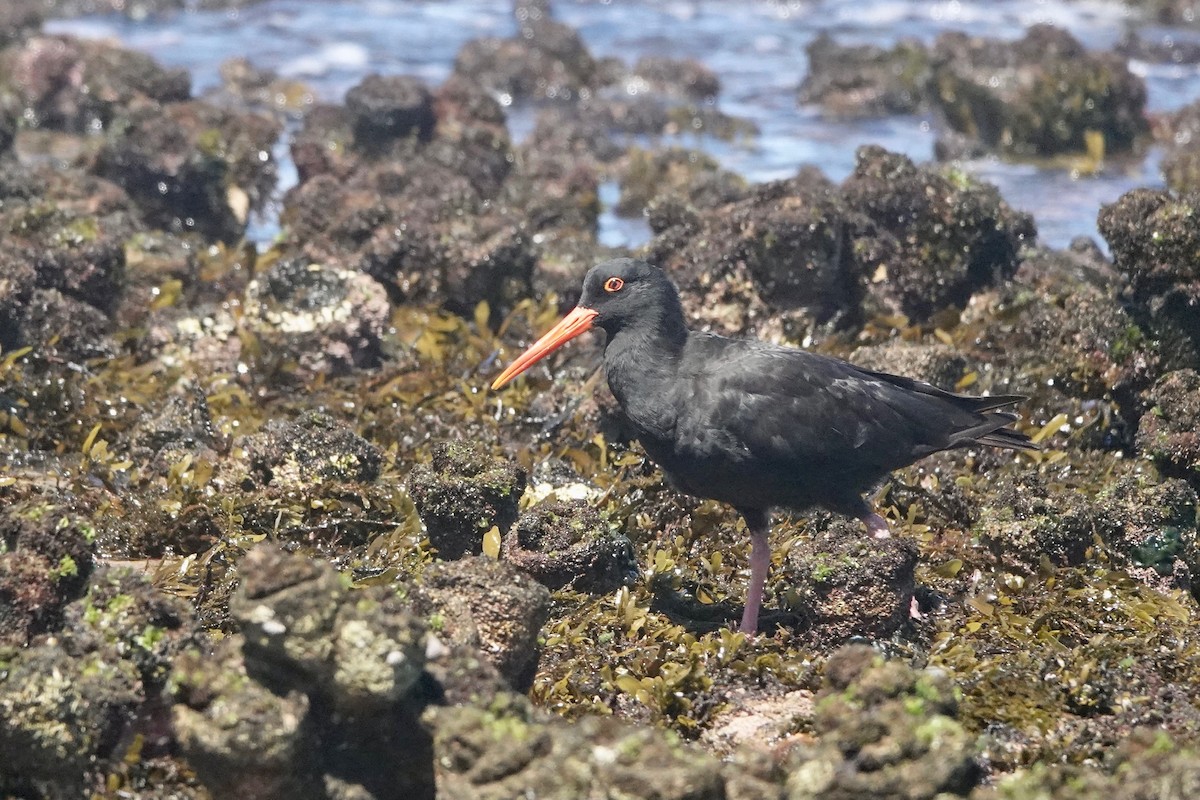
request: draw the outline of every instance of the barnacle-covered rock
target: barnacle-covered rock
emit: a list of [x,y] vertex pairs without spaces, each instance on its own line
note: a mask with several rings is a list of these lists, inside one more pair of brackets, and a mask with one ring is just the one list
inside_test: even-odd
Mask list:
[[1126,297],[1139,324],[1158,339],[1156,348],[1167,369],[1200,368],[1200,260],[1195,256],[1200,250],[1200,227],[1197,223],[1197,210],[1200,206],[1200,193],[1194,192],[1176,197],[1164,189],[1134,189],[1111,204],[1102,207],[1096,224],[1112,250],[1114,266],[1128,278]]
[[280,374],[306,380],[322,375],[331,377],[346,374],[356,369],[376,366],[380,358],[380,344],[389,320],[391,308],[384,287],[369,276],[353,270],[340,269],[299,257],[280,260],[251,282],[247,288],[241,332],[251,340],[252,360],[259,372]]
[[1140,420],[1137,437],[1138,449],[1152,458],[1163,472],[1189,480],[1193,486],[1200,487],[1200,374],[1190,368],[1168,373],[1149,391],[1150,409]]
[[587,717],[573,723],[538,717],[523,698],[509,696],[506,702],[497,701],[487,708],[474,706],[438,709],[429,715],[435,731],[434,751],[437,767],[438,797],[448,800],[502,800],[528,793],[547,800],[571,800],[582,797],[658,798],[662,800],[723,800],[727,796],[719,762],[712,756],[679,744],[656,730],[628,727],[611,718]]
[[523,513],[502,540],[501,557],[552,590],[566,587],[599,593],[610,591],[620,586],[629,574],[636,572],[636,563],[630,539],[612,529],[588,503],[580,501],[552,501],[538,505]]
[[970,135],[992,148],[1014,155],[1046,155],[1093,152],[1088,136],[1100,136],[1099,152],[1128,152],[1149,129],[1145,118],[1146,81],[1131,72],[1125,58],[1115,53],[1091,53],[1064,29],[1045,24],[1032,25],[1023,38],[1015,42],[971,36],[956,32],[941,34],[933,47],[932,99],[952,129]]
[[348,796],[368,798],[433,796],[430,738],[417,719],[423,707],[438,695],[423,677],[426,648],[424,628],[408,609],[409,604],[387,586],[352,592],[329,565],[260,545],[241,564],[243,582],[230,605],[245,634],[222,640],[214,658],[196,654],[181,660],[173,678],[176,688],[175,724],[183,752],[206,786],[225,797],[256,795],[263,798]]
[[797,593],[800,610],[809,629],[807,636],[825,647],[835,646],[854,636],[863,636],[877,639],[889,637],[909,619],[915,587],[916,546],[907,539],[895,536],[879,540],[865,534],[857,521],[837,519],[813,538],[796,540],[785,562],[785,584]]
[[251,471],[262,483],[290,487],[304,486],[315,481],[347,481],[370,482],[378,476],[383,456],[376,447],[327,415],[314,411],[303,414],[295,421],[273,420],[247,442]]
[[868,646],[853,645],[834,652],[826,663],[824,686],[818,695],[814,722],[815,744],[797,747],[788,760],[787,799],[834,798],[853,800],[887,797],[927,800],[946,795],[965,796],[983,775],[974,751],[974,739],[956,719],[955,689],[946,675],[935,671],[918,671],[898,661],[887,661]]
[[431,463],[413,468],[408,481],[409,491],[427,531],[431,545],[444,561],[482,552],[485,533],[495,526],[502,534],[510,528],[517,516],[517,506],[526,484],[526,472],[514,463],[492,456],[484,446],[465,442],[443,442],[434,446]]
[[550,595],[546,588],[513,567],[490,558],[477,555],[452,562],[435,563],[426,570],[411,591],[414,608],[434,633],[451,643],[471,645],[484,654],[504,677],[518,690],[527,690],[536,670],[539,653],[537,642],[540,631],[548,616]]

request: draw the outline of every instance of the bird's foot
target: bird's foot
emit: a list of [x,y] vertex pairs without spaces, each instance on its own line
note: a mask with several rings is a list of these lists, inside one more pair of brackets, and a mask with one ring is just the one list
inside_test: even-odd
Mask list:
[[924,615],[920,612],[919,603],[915,595],[910,600],[909,615],[911,619],[920,621],[924,619]]
[[884,518],[878,514],[872,512],[861,518],[869,533],[875,538],[879,539],[890,538],[891,535],[889,526]]

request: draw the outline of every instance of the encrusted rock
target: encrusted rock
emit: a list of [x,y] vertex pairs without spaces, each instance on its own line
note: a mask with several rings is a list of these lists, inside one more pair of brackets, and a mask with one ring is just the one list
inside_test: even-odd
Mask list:
[[426,141],[431,137],[435,122],[432,97],[426,86],[418,79],[407,76],[390,76],[370,75],[346,93],[346,109],[352,114],[356,146],[368,152],[379,152],[393,139],[412,136]]
[[580,501],[551,501],[536,506],[523,513],[503,539],[501,557],[552,590],[566,587],[599,593],[607,592],[619,587],[630,574],[636,574],[636,560],[628,537],[613,530],[588,503]]
[[376,447],[327,415],[312,411],[304,414],[294,421],[272,420],[247,443],[251,470],[264,483],[290,487],[306,485],[314,481],[348,481],[371,482],[378,476],[383,456]]
[[1197,210],[1200,206],[1200,193],[1194,192],[1177,197],[1162,189],[1135,189],[1111,204],[1102,207],[1098,219],[1098,228],[1112,249],[1114,266],[1128,277],[1128,296],[1136,320],[1158,338],[1157,349],[1167,369],[1200,368],[1200,260],[1195,256],[1200,250],[1200,227],[1197,223]]
[[797,592],[802,613],[809,628],[808,636],[826,646],[839,644],[854,636],[879,639],[888,637],[908,621],[915,589],[914,571],[917,561],[917,547],[910,540],[899,537],[876,539],[864,534],[858,521],[838,519],[812,540],[798,541],[790,551],[786,563],[786,584]]
[[408,488],[427,531],[430,542],[444,561],[482,552],[484,534],[495,526],[502,535],[517,518],[517,506],[526,484],[526,472],[516,464],[493,456],[483,446],[464,442],[444,443],[434,446],[431,463],[415,467],[409,478]]
[[[932,99],[948,124],[953,128],[976,138],[992,148],[1010,154],[1047,156],[1065,152],[1102,154],[1130,151],[1138,138],[1149,132],[1145,117],[1146,87],[1144,80],[1131,72],[1125,58],[1116,54],[1088,52],[1069,32],[1045,23],[1031,26],[1024,37],[1016,42],[970,36],[959,31],[940,34],[933,49]],[[1089,143],[1088,136],[1099,137],[1099,145]]]
[[296,378],[309,379],[318,375],[333,376],[346,374],[356,369],[373,367],[379,363],[381,338],[388,324],[391,308],[384,288],[370,277],[354,270],[340,269],[298,258],[281,260],[249,284],[244,305],[243,330],[257,340],[253,359],[262,371],[294,372]]
[[412,591],[414,607],[435,634],[450,643],[470,645],[480,651],[514,687],[521,691],[527,690],[536,672],[539,651],[537,643],[539,633],[548,616],[550,595],[547,589],[514,567],[487,557],[475,556],[451,562],[436,563],[427,568]]
[[387,586],[352,592],[328,564],[286,554],[273,546],[259,546],[241,564],[243,582],[230,605],[245,634],[224,639],[211,657],[195,654],[180,660],[176,673],[175,725],[183,752],[206,786],[221,796],[276,798],[292,797],[433,798],[431,737],[417,720],[422,708],[437,696],[436,687],[429,686],[423,672],[426,649],[424,628],[408,609],[408,603]]
[[917,671],[898,661],[886,661],[868,646],[854,645],[835,652],[826,663],[824,687],[818,695],[814,723],[816,743],[795,749],[788,760],[787,800],[841,798],[848,800],[888,797],[928,800],[949,795],[965,796],[983,775],[975,756],[974,739],[955,718],[957,705],[953,686],[947,676],[931,671]]
[[979,182],[952,170],[916,166],[910,159],[875,146],[864,146],[857,151],[855,170],[841,186],[848,205],[871,220],[871,225],[855,233],[852,244],[867,294],[882,309],[922,320],[949,306],[963,307],[973,292],[1015,274],[1020,247],[1032,244],[1037,231],[1030,215],[1011,209],[993,186]]
[[808,71],[798,90],[798,102],[819,104],[825,112],[838,117],[851,118],[915,113],[925,104],[930,65],[929,53],[919,41],[903,40],[888,50],[876,45],[840,45],[826,33],[821,33],[806,48],[809,61]]
[[1140,418],[1137,440],[1139,450],[1152,458],[1163,472],[1189,480],[1194,487],[1200,487],[1200,374],[1190,368],[1168,373],[1149,391],[1150,410]]

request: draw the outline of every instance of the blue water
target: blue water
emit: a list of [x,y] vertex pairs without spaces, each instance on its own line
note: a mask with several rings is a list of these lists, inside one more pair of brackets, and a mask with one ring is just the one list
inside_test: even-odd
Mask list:
[[[714,69],[722,80],[721,110],[754,120],[762,134],[748,143],[729,144],[701,136],[683,138],[682,143],[710,151],[727,167],[757,181],[785,177],[810,162],[838,181],[852,169],[854,149],[872,142],[921,160],[931,159],[936,130],[931,119],[915,116],[848,122],[826,120],[816,108],[796,106],[795,91],[807,71],[806,45],[823,30],[842,42],[889,44],[904,36],[929,42],[944,29],[1017,39],[1031,23],[1050,22],[1065,28],[1091,48],[1109,48],[1131,28],[1149,38],[1197,36],[1141,23],[1117,2],[1022,0],[928,2],[924,0],[825,0],[821,2],[654,2],[650,0],[574,1],[554,5],[556,17],[578,29],[594,54],[632,60],[647,54],[695,57]],[[337,100],[367,73],[415,74],[435,84],[446,78],[462,42],[479,36],[509,36],[515,29],[509,3],[478,0],[271,0],[258,6],[228,12],[186,12],[136,23],[114,15],[50,22],[47,30],[114,39],[192,73],[196,94],[218,85],[220,62],[238,56],[310,85],[320,99]],[[997,185],[1010,204],[1035,214],[1042,242],[1061,247],[1078,234],[1094,236],[1097,209],[1135,186],[1160,186],[1159,152],[1153,148],[1144,160],[1110,165],[1096,175],[1077,175],[1068,168],[1046,169],[989,159],[963,164],[968,170]],[[1194,66],[1134,63],[1130,66],[1148,81],[1150,111],[1171,111],[1200,97],[1200,69]],[[648,234],[644,225],[604,215],[600,236],[608,244],[639,244]],[[518,137],[529,128],[528,116],[512,108],[511,127]],[[255,228],[255,235],[269,238],[273,229],[269,219]],[[284,182],[293,179],[287,163],[281,164]],[[605,187],[602,198],[612,200],[616,187]]]

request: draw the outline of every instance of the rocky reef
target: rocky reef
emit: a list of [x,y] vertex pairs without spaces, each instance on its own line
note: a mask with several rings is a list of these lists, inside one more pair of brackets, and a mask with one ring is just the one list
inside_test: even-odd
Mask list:
[[[698,800],[1122,798],[1196,796],[1200,729],[1200,532],[1200,291],[1195,104],[1148,121],[1144,87],[1118,54],[1088,51],[1067,33],[1037,25],[1015,46],[958,35],[886,50],[815,41],[801,100],[850,117],[939,108],[946,148],[1024,158],[1137,153],[1145,140],[1172,141],[1164,166],[1170,189],[1140,187],[1096,211],[1105,249],[1085,240],[1059,251],[1038,243],[1036,220],[964,170],[865,145],[839,182],[808,166],[787,179],[755,184],[667,136],[682,129],[733,140],[755,136],[754,123],[720,112],[721,76],[692,59],[600,57],[542,1],[514,4],[515,35],[469,40],[440,84],[415,76],[366,76],[337,103],[308,102],[302,88],[240,60],[224,65],[221,85],[197,97],[186,74],[114,45],[43,33],[42,18],[100,10],[140,17],[197,5],[180,1],[41,0],[0,8],[0,699],[0,796],[40,798],[644,798]],[[486,389],[499,369],[573,303],[584,270],[616,253],[653,260],[674,278],[694,326],[803,346],[961,391],[1028,395],[1018,426],[1041,446],[1028,455],[970,449],[938,454],[894,474],[873,500],[896,534],[884,542],[823,511],[776,515],[761,634],[735,631],[748,580],[749,539],[733,509],[675,493],[644,455],[598,371],[598,342],[583,338],[499,394]],[[599,243],[600,184],[619,186],[618,214],[644,215],[653,235],[636,252]],[[298,182],[280,196],[281,232],[261,248],[245,242],[248,219],[278,194],[277,144],[286,129]],[[508,131],[513,104],[532,115],[524,139]],[[1174,20],[1184,4],[1154,3],[1153,13]]]

